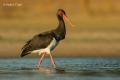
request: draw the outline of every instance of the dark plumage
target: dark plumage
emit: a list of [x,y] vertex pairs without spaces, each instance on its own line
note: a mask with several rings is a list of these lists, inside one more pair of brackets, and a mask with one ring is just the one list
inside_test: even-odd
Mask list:
[[27,41],[27,43],[23,46],[21,55],[20,56],[22,57],[30,53],[31,53],[31,51],[43,48],[46,48],[49,43],[50,45],[50,43],[52,40],[53,35],[51,33],[45,32],[46,33],[42,33],[34,36],[31,40]]
[[66,30],[65,25],[63,18],[64,15],[66,15],[65,11],[61,9],[59,9],[57,13],[58,21],[59,19],[59,24],[57,28],[53,30],[41,33],[34,36],[33,38],[26,42],[27,43],[23,46],[21,55],[20,56],[22,57],[30,53],[31,53],[31,51],[39,49],[45,48],[49,45],[53,38],[56,38],[54,39],[58,42],[64,39],[66,34]]

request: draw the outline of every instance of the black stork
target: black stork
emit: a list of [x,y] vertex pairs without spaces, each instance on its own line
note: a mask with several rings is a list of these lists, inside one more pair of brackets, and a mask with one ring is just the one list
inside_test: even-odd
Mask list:
[[66,34],[65,22],[63,21],[65,20],[69,22],[71,26],[75,26],[73,25],[72,25],[71,21],[70,21],[65,12],[63,9],[58,9],[57,14],[57,19],[58,17],[59,24],[57,28],[50,31],[45,32],[35,35],[33,38],[26,42],[26,44],[22,47],[22,51],[20,55],[22,57],[23,57],[28,54],[33,53],[39,53],[37,54],[41,55],[41,57],[38,62],[38,66],[39,65],[41,64],[43,59],[46,54],[50,56],[51,63],[55,69],[56,67],[56,65],[54,60],[51,54],[51,51],[53,51],[60,41],[64,39]]

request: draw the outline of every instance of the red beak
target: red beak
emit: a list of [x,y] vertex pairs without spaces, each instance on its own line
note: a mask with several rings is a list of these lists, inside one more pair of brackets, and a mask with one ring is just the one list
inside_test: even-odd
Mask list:
[[73,25],[70,19],[65,15],[63,15],[64,20],[68,21],[71,26],[74,27],[76,25]]

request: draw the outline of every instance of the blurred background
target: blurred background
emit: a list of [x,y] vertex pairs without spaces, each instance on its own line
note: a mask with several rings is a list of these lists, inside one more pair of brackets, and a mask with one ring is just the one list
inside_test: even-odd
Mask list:
[[[58,24],[58,21],[56,17],[56,13],[59,8],[60,8],[64,9],[71,20],[76,26],[74,28],[70,26],[66,21],[66,25],[67,31],[66,39],[61,42],[53,52],[53,55],[59,57],[70,57],[91,56],[120,56],[120,0],[0,0],[0,57],[19,57],[21,48],[25,43],[28,40],[32,38],[35,34],[56,28]],[[34,57],[38,55],[36,54],[31,54],[27,56],[30,57]]]

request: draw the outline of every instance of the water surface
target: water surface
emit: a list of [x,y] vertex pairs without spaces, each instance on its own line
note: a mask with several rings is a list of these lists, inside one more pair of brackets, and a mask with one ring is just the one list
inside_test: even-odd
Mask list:
[[56,62],[60,68],[64,69],[65,71],[66,72],[61,72],[57,71],[51,67],[51,66],[50,62],[48,58],[45,59],[43,65],[45,65],[39,68],[37,67],[37,63],[38,59],[36,58],[31,58],[7,59],[0,59],[0,80],[120,80],[120,58],[118,57],[113,58],[109,57],[81,57],[79,58],[55,58]]

